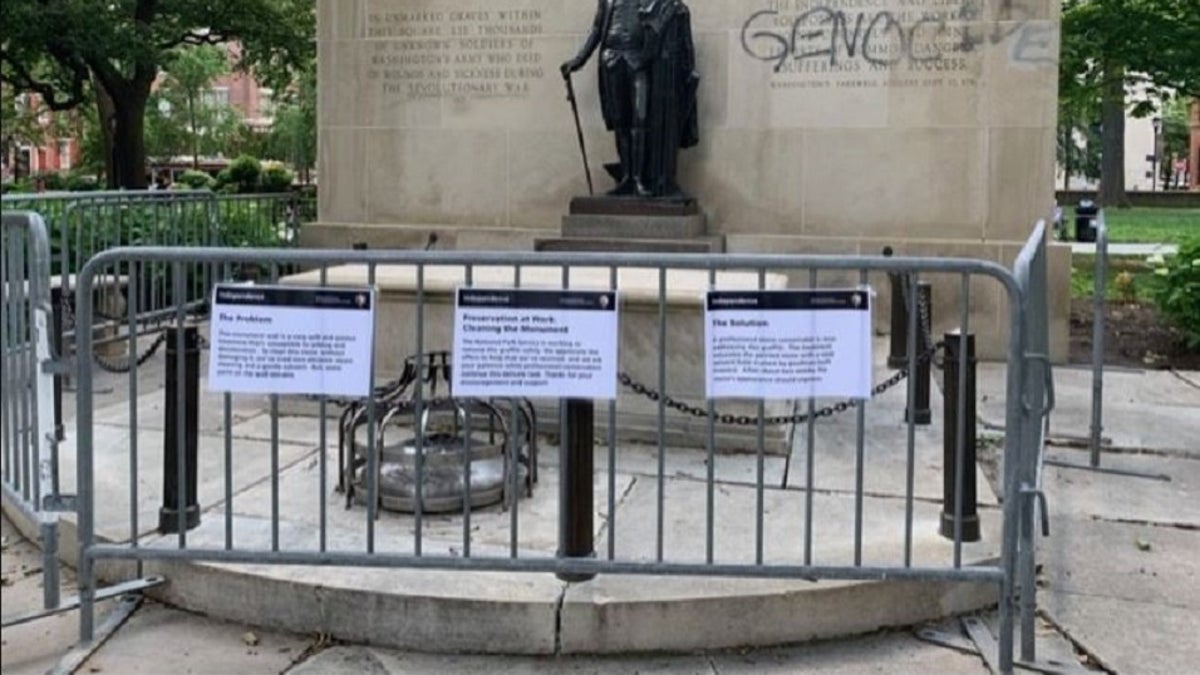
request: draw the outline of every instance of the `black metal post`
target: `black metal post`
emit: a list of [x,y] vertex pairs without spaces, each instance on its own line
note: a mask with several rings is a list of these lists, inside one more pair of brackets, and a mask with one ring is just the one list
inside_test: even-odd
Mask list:
[[[963,541],[976,541],[980,539],[979,519],[977,513],[976,455],[976,363],[974,334],[963,335],[957,331],[945,334],[946,352],[944,363],[944,453],[943,504],[939,532],[943,537],[953,540],[955,532],[956,486],[961,477],[962,490],[961,497],[961,535]],[[966,351],[965,391],[960,393],[960,362],[964,347]],[[960,469],[957,450],[960,418],[963,426],[962,464]]]
[[[54,357],[58,359],[65,359],[63,352],[64,339],[63,306],[62,289],[60,285],[51,288],[51,300],[52,318],[51,335]],[[56,440],[61,441],[65,440],[65,429],[63,424],[62,411],[63,375],[55,375],[53,379],[54,401],[54,423]],[[54,474],[57,481],[57,468]],[[54,490],[57,494],[57,485]]]
[[[930,335],[932,328],[932,290],[930,282],[917,282],[918,325],[917,346],[916,352],[917,356],[916,373],[915,402],[911,401],[906,409],[906,423],[911,415],[915,425],[927,425],[931,423],[930,395],[931,381],[931,367],[933,356],[929,351],[932,347],[930,339],[925,339]],[[907,335],[907,327],[903,332]]]
[[[906,366],[907,358],[907,332],[908,318],[905,288],[907,277],[896,272],[889,272],[890,298],[891,309],[890,314],[890,327],[889,354],[887,358],[887,367],[891,369],[902,369]],[[893,249],[889,246],[883,249],[882,253],[883,257],[892,257]]]
[[[160,509],[158,531],[165,534],[179,532],[178,498],[180,489],[185,489],[185,528],[189,531],[200,524],[197,494],[197,465],[199,374],[200,352],[197,327],[192,326],[183,327],[184,359],[184,380],[182,390],[183,401],[179,401],[180,389],[177,379],[178,366],[177,335],[178,327],[169,327],[166,331],[166,363],[163,486],[163,505]],[[177,445],[179,439],[178,410],[179,405],[184,405],[183,456],[186,486],[178,486],[178,462],[181,454]]]
[[[560,557],[594,557],[593,524],[594,499],[593,488],[593,452],[594,402],[584,399],[567,399],[564,406],[566,422],[562,456],[559,552]],[[595,574],[570,574],[564,573],[557,576],[564,581],[584,581],[593,578]]]
[[887,362],[888,369],[904,369],[907,365],[907,345],[908,315],[905,288],[907,277],[896,273],[889,273],[889,277],[891,289],[890,336],[890,347]]

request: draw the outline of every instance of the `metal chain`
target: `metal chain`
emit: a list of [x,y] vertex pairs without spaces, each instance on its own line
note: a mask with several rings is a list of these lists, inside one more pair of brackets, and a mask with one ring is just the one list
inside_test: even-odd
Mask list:
[[127,358],[122,362],[108,359],[93,351],[93,360],[105,370],[111,373],[122,374],[130,372],[135,367],[139,367],[152,358],[167,340],[165,331],[160,333],[149,347],[146,352],[139,356],[132,362]]
[[[116,374],[126,374],[136,367],[140,367],[153,357],[166,341],[167,337],[165,330],[161,329],[158,335],[145,352],[132,361],[127,358],[121,361],[111,360],[100,355],[94,347],[92,356],[94,361],[104,370]],[[63,309],[63,318],[64,332],[68,325],[73,326],[78,329],[72,305],[69,301],[64,300],[61,304]],[[202,349],[207,349],[208,341],[201,335],[197,335],[198,339]],[[122,321],[127,317],[109,318],[107,320]]]
[[[634,379],[626,372],[619,372],[618,381],[624,386],[654,402],[661,402],[666,406],[683,414],[699,418],[710,418],[707,408],[681,401],[653,389]],[[716,423],[741,426],[757,426],[761,419],[757,416],[713,412],[712,417]],[[812,412],[812,418],[830,417],[859,406],[859,400],[845,400]],[[761,418],[762,423],[770,425],[801,424],[808,422],[810,418],[809,413],[797,413],[792,415],[770,416]],[[908,370],[900,370],[872,388],[872,397],[881,395],[907,378]],[[921,361],[930,360],[945,346],[945,342],[939,342],[917,358]]]
[[[916,304],[918,312],[918,327],[920,331],[921,348],[926,349],[935,344],[931,333],[932,323],[930,316],[931,308],[929,303],[924,302],[923,296],[918,295]],[[904,276],[901,282],[905,306],[909,307],[911,288],[910,277]],[[942,370],[944,365],[937,359],[935,354],[930,362],[934,368]],[[939,381],[938,386],[942,386]]]

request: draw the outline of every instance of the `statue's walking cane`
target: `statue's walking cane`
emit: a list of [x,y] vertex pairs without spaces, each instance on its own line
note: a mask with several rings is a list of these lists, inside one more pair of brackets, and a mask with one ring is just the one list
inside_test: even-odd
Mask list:
[[594,190],[592,178],[588,161],[584,137],[582,130],[576,98],[570,73],[564,73],[564,79],[567,91],[567,98],[570,103],[576,127],[578,140],[581,152],[590,195],[594,195]]

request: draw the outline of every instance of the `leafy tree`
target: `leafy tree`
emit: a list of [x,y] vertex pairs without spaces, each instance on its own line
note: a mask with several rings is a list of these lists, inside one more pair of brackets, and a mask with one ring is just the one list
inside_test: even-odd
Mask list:
[[[203,129],[198,123],[197,107],[203,107],[206,114],[218,107],[211,100],[202,100],[202,96],[209,88],[214,79],[228,71],[226,51],[210,45],[199,45],[178,50],[173,58],[166,66],[166,78],[163,84],[164,91],[185,102],[193,165],[193,169],[198,169],[200,152],[199,141]],[[204,130],[211,132],[211,126],[205,125]],[[203,115],[209,118],[210,125],[213,115]]]
[[52,110],[74,109],[85,102],[89,88],[93,89],[105,142],[110,186],[138,188],[146,186],[145,112],[158,71],[173,60],[179,47],[239,41],[242,46],[240,67],[252,69],[267,85],[285,85],[293,69],[313,59],[315,24],[314,0],[3,0],[0,4],[0,24],[6,33],[0,43],[0,78],[22,91],[39,92]]
[[316,76],[315,67],[309,67],[302,72],[295,87],[286,94],[285,102],[276,109],[272,128],[265,150],[262,154],[273,159],[289,162],[300,175],[302,182],[308,182],[309,173],[316,161],[317,140],[316,129]]
[[1058,129],[1057,156],[1059,165],[1063,168],[1064,176],[1063,190],[1069,189],[1070,179],[1078,174],[1094,180],[1100,178],[1100,98],[1097,91],[1083,85],[1073,78],[1067,78],[1060,84],[1058,106]]
[[235,127],[231,129],[224,139],[224,145],[223,154],[227,157],[238,157],[244,155],[259,157],[269,157],[267,146],[269,139],[269,134],[260,129],[238,121]]
[[1060,66],[1060,91],[1071,97],[1080,96],[1079,89],[1100,100],[1102,140],[1102,162],[1099,200],[1104,206],[1128,206],[1124,183],[1124,124],[1129,93],[1133,95],[1131,113],[1141,118],[1153,112],[1157,101],[1200,94],[1200,15],[1195,0],[1063,0],[1062,28],[1063,42]]

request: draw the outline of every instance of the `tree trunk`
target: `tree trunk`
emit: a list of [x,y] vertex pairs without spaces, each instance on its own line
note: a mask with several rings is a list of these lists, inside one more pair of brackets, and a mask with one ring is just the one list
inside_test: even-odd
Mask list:
[[145,189],[148,185],[146,153],[144,134],[145,108],[149,93],[148,87],[145,92],[131,92],[128,96],[112,98],[114,109],[113,149],[112,153],[117,181],[117,187],[127,189]]
[[1063,125],[1063,137],[1062,141],[1063,145],[1063,186],[1062,188],[1064,192],[1070,190],[1070,181],[1072,173],[1072,152],[1074,151],[1073,142],[1073,126],[1069,125]]
[[1110,67],[1105,71],[1106,79],[1102,104],[1102,141],[1101,178],[1098,199],[1101,206],[1126,208],[1130,205],[1125,189],[1125,155],[1124,151],[1125,117],[1124,67]]
[[95,93],[99,124],[104,156],[106,186],[110,189],[115,189],[119,186],[113,150],[114,144],[113,131],[115,123],[115,111],[112,99],[98,80],[93,79],[93,89]]
[[199,171],[199,166],[198,156],[199,154],[199,143],[194,102],[194,97],[190,91],[187,97],[189,111],[193,165],[193,169]]

